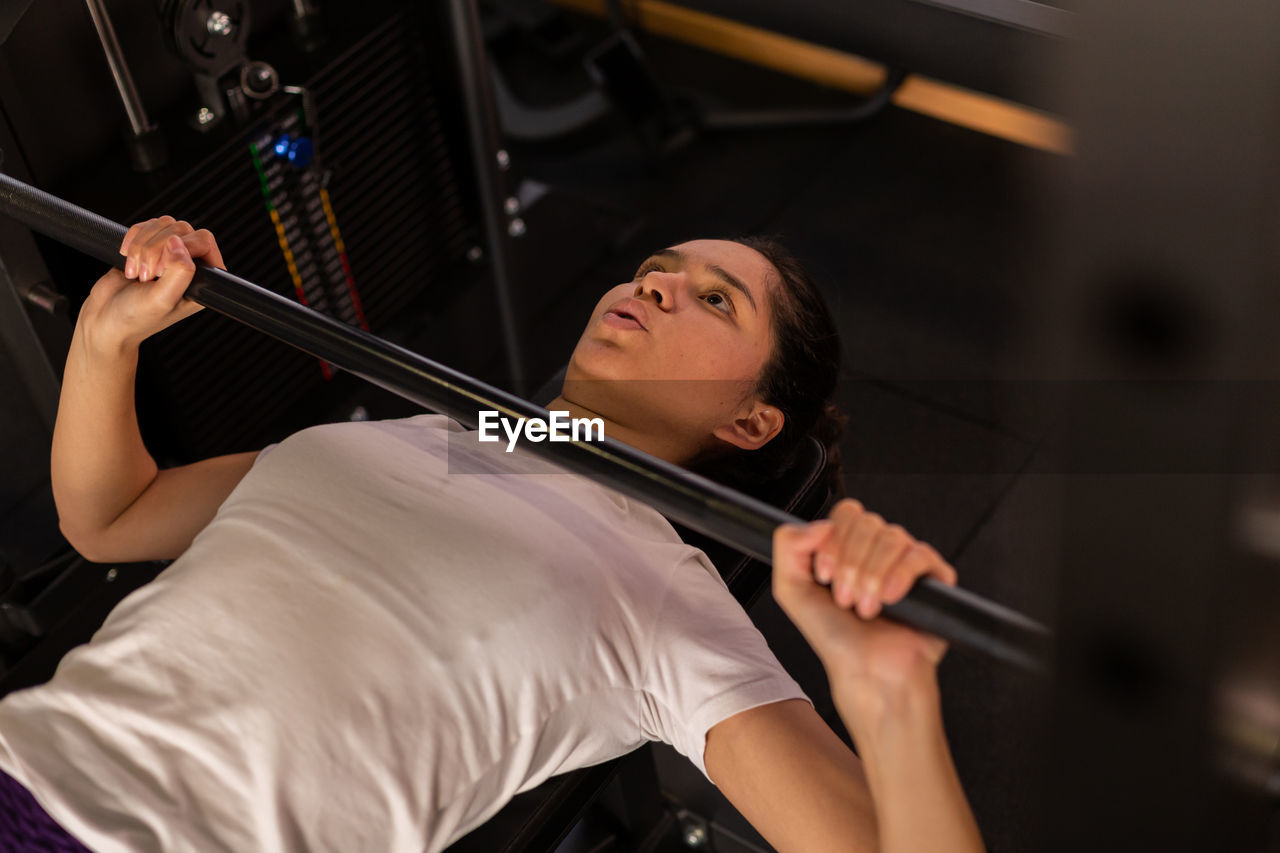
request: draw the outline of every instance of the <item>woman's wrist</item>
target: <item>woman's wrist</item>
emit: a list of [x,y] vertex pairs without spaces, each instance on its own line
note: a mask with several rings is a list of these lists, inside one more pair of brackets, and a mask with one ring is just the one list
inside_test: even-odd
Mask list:
[[941,705],[935,665],[925,660],[916,665],[894,672],[891,677],[870,674],[844,678],[832,683],[834,704],[850,733],[863,749],[882,736],[888,728],[941,724]]
[[139,352],[138,344],[112,332],[82,314],[77,326],[81,345],[85,356],[93,365],[136,364]]
[[887,852],[930,850],[975,853],[984,849],[982,839],[954,767],[943,725],[940,694],[934,667],[918,667],[903,679],[851,682],[833,697],[861,757],[875,808],[880,850]]

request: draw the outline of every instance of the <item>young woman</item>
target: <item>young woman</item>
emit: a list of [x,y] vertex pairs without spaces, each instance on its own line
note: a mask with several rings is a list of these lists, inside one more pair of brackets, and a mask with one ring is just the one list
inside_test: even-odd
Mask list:
[[[956,575],[935,550],[851,500],[839,502],[828,519],[775,533],[773,594],[820,656],[861,759],[843,745],[771,653],[712,565],[651,508],[523,454],[511,454],[440,415],[310,427],[269,448],[159,471],[139,438],[132,401],[139,342],[200,309],[182,298],[197,261],[224,266],[213,236],[165,216],[130,228],[121,248],[127,264],[99,280],[82,308],[68,357],[52,452],[52,477],[63,532],[78,550],[94,561],[176,560],[158,578],[121,601],[91,642],[68,653],[51,682],[0,700],[0,848],[23,832],[101,850],[440,850],[489,818],[513,796],[559,773],[609,760],[652,740],[665,740],[688,757],[779,851],[974,851],[982,844],[954,771],[942,727],[935,673],[943,643],[873,617],[925,574],[954,584]],[[675,463],[730,477],[769,476],[811,429],[821,431],[840,358],[833,324],[816,290],[786,251],[767,241],[693,240],[661,251],[601,299],[575,349],[561,394],[548,408],[605,420],[605,434]]]

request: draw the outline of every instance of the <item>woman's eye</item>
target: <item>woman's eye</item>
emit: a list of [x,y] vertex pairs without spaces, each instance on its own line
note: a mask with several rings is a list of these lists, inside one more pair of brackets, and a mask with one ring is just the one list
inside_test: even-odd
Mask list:
[[723,291],[712,291],[705,296],[708,303],[714,305],[729,314],[732,310],[732,302]]

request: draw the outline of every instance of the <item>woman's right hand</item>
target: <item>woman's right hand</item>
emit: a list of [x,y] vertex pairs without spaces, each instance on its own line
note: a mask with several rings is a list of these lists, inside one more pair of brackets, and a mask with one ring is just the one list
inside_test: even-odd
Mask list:
[[195,230],[189,223],[164,216],[130,226],[118,251],[127,258],[124,271],[112,269],[95,284],[81,309],[80,321],[84,326],[90,344],[96,351],[117,353],[135,349],[146,338],[201,310],[203,306],[183,298],[195,271],[195,262],[226,269],[214,236],[206,229]]
[[890,523],[855,500],[845,499],[836,504],[827,519],[795,527],[784,525],[775,530],[773,542],[773,591],[776,601],[813,648],[826,669],[838,707],[841,699],[877,702],[876,697],[934,682],[936,667],[946,651],[945,641],[888,620],[876,619],[884,604],[894,604],[904,598],[918,579],[929,575],[951,586],[957,582],[956,571],[929,545],[917,540],[899,525]]

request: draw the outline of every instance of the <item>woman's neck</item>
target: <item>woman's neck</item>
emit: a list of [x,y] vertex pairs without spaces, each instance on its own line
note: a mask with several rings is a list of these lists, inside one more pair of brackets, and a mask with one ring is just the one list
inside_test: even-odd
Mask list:
[[562,396],[558,396],[545,407],[551,411],[567,411],[570,418],[600,418],[604,424],[604,435],[627,444],[649,454],[677,465],[683,465],[695,456],[695,449],[690,447],[688,442],[667,436],[655,435],[649,431],[638,429],[616,421],[601,412],[594,411],[566,399]]

